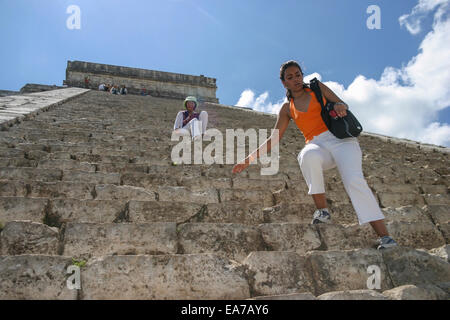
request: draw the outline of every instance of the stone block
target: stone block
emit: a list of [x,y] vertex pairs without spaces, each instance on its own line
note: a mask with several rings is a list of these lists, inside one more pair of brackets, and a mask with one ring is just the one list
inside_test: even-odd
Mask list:
[[249,179],[240,177],[232,178],[233,189],[246,190],[266,190],[274,192],[275,191],[285,189],[286,184],[285,180],[279,179],[268,180],[256,179]]
[[151,189],[156,187],[159,185],[168,185],[177,186],[177,178],[173,176],[169,176],[161,174],[153,174],[131,173],[123,173],[121,179],[123,185],[127,185]]
[[221,201],[248,201],[252,203],[260,203],[264,205],[262,206],[268,207],[274,205],[273,195],[270,191],[264,190],[250,190],[242,191],[244,190],[226,189],[219,189]]
[[0,197],[0,220],[4,223],[9,221],[18,220],[30,220],[36,222],[42,222],[45,215],[45,210],[49,200],[45,199],[26,198],[20,197]]
[[26,184],[23,182],[10,180],[12,181],[4,180],[0,180],[0,197],[25,197],[27,194]]
[[318,300],[390,300],[385,296],[377,291],[366,289],[360,290],[351,290],[337,291],[325,293],[317,297]]
[[439,230],[440,230],[446,242],[446,243],[450,243],[450,222],[446,223],[443,223],[438,226]]
[[250,277],[250,283],[252,286],[252,291],[256,296],[263,295],[277,295],[304,292],[314,292],[313,279],[311,275],[310,270],[307,266],[305,257],[301,256],[294,252],[266,251],[251,252],[242,263],[248,268]]
[[250,297],[250,290],[246,276],[241,266],[213,254],[185,254],[181,255],[165,255],[149,256],[145,255],[131,256],[109,256],[89,261],[85,271],[80,274],[83,287],[83,299],[92,300],[116,299],[125,300],[131,299],[148,300],[180,300],[203,299],[223,300],[234,299],[245,299]]
[[100,185],[96,185],[95,188],[96,200],[129,200],[150,201],[155,200],[156,196],[154,192],[143,188],[130,186],[119,186],[108,184],[102,184]]
[[62,180],[65,181],[69,181],[82,183],[99,184],[109,184],[120,185],[120,174],[116,173],[111,173],[91,172],[79,171],[71,170],[69,171],[63,171]]
[[43,198],[63,198],[86,199],[92,199],[93,197],[92,193],[94,189],[94,185],[90,184],[73,182],[41,182],[37,181],[30,184],[30,192],[26,195],[30,197]]
[[365,248],[376,248],[376,241],[378,237],[369,224],[362,225],[356,224],[343,226],[335,224],[319,224],[317,227],[320,234],[320,237],[328,250],[347,250]]
[[39,163],[35,160],[31,160],[22,158],[0,158],[0,163],[2,167],[37,167],[37,163]]
[[314,226],[308,224],[290,223],[268,223],[259,225],[259,229],[263,238],[265,243],[269,246],[270,250],[279,251],[293,251],[303,256],[307,251],[316,250],[321,246],[321,240],[319,234]]
[[430,205],[446,205],[448,208],[450,205],[450,196],[447,194],[424,194],[423,197],[425,201],[425,204]]
[[394,208],[396,207],[391,207],[383,208],[382,210],[385,217],[385,223],[392,222],[431,222],[429,216],[417,206],[407,205],[409,206],[405,206]]
[[385,291],[381,294],[393,300],[448,300],[449,297],[447,293],[438,287],[430,284],[420,285],[405,285],[401,286]]
[[176,201],[191,202],[199,204],[215,203],[219,202],[218,194],[217,190],[207,188],[201,191],[193,191],[186,187],[176,186],[168,186],[164,187],[163,186],[155,188],[155,191],[158,195],[158,201]]
[[421,195],[413,193],[386,193],[380,192],[382,193],[377,193],[380,201],[380,206],[385,207],[398,207],[410,205],[418,205],[420,206],[425,204],[423,197]]
[[425,252],[409,248],[401,247],[396,247],[382,250],[383,260],[389,270],[389,274],[395,288],[396,287],[408,284],[412,284],[416,285],[421,284],[433,284],[441,282],[446,282],[450,281],[450,264],[438,257],[436,257]]
[[443,195],[448,194],[448,187],[445,185],[436,185],[432,184],[426,185],[427,184],[423,184],[419,186],[424,194],[441,194]]
[[292,189],[287,189],[283,190],[280,190],[273,192],[273,195],[275,203],[274,204],[284,203],[303,204],[314,204],[314,202],[311,196],[306,193],[299,193]]
[[308,292],[301,292],[303,293],[299,293],[283,294],[277,295],[259,296],[248,299],[246,300],[317,300],[317,299],[312,293]]
[[425,205],[422,209],[425,213],[429,214],[433,221],[437,224],[444,224],[450,222],[450,207],[447,205]]
[[52,170],[32,168],[14,168],[11,167],[7,168],[0,168],[0,180],[20,180],[31,181],[29,180],[48,182],[57,181],[61,180],[62,172],[59,170]]
[[419,190],[418,186],[411,184],[406,184],[384,183],[375,183],[371,185],[373,189],[376,193],[395,193],[414,194],[418,194]]
[[244,260],[250,252],[255,251],[264,250],[263,242],[257,227],[243,225],[232,223],[188,223],[178,226],[180,248],[183,253],[191,254],[192,253],[214,253],[238,261]]
[[13,158],[18,157],[22,158],[25,156],[25,152],[22,150],[15,148],[10,148],[0,147],[0,157],[5,158]]
[[191,219],[201,218],[204,209],[204,205],[187,202],[159,201],[139,201],[131,200],[128,205],[128,214],[130,221],[135,223],[156,222],[175,222],[180,223],[185,222]]
[[52,215],[58,217],[61,223],[70,222],[80,222],[103,223],[114,222],[120,215],[124,214],[126,203],[126,201],[114,200],[89,200],[67,199],[50,199],[50,211]]
[[436,248],[435,248],[428,250],[428,254],[429,253],[436,256],[441,258],[450,263],[450,244],[444,244],[443,246]]
[[38,168],[44,169],[44,168],[48,169],[71,170],[76,170],[88,172],[95,172],[96,170],[96,165],[91,163],[83,162],[79,162],[75,160],[51,160],[45,159],[38,162]]
[[440,232],[433,223],[429,222],[392,222],[385,224],[389,233],[399,245],[415,248],[423,248],[428,249],[435,248],[444,244],[445,244],[445,240]]
[[64,234],[64,255],[80,258],[88,259],[94,256],[113,255],[164,254],[177,253],[177,238],[176,223],[144,223],[140,224],[124,223],[105,223],[101,224],[91,223],[67,223]]
[[280,222],[303,223],[307,224],[311,222],[313,214],[316,208],[314,204],[302,204],[286,202],[282,202],[273,206],[267,207],[263,209],[264,219],[267,222]]
[[256,225],[265,222],[263,214],[263,205],[259,203],[251,203],[244,201],[223,201],[220,203],[211,203],[207,204],[207,214],[202,217],[201,222],[210,222],[233,223],[239,223],[243,224]]
[[[188,188],[194,191],[201,191],[211,189],[227,189],[231,188],[232,183],[230,178],[218,178],[196,177],[191,177],[183,176],[178,178],[178,184],[179,186],[183,186]],[[177,184],[172,184],[173,187]]]
[[384,263],[381,253],[375,249],[356,249],[358,250],[334,251],[328,251],[324,252],[314,251],[307,253],[306,257],[308,266],[312,271],[312,275],[315,280],[316,291],[315,294],[318,295],[332,291],[353,290],[358,290],[367,289],[367,281],[371,274],[368,273],[368,267],[374,265],[380,267],[381,287],[382,291],[393,287],[388,273],[388,269]]
[[120,163],[122,164],[114,163],[98,163],[97,166],[97,172],[116,173],[123,173],[121,174],[130,173],[137,173],[141,174],[143,173],[147,173],[148,169],[148,165],[139,165],[130,163],[126,164]]
[[37,222],[27,221],[11,221],[6,223],[0,234],[0,248],[1,255],[14,255],[29,254],[58,255],[58,250],[59,230]]
[[67,269],[72,263],[71,258],[59,256],[37,255],[20,255],[16,256],[0,256],[0,300],[29,300],[33,299],[46,300],[77,300],[77,290],[68,290],[66,282],[68,277],[67,273]]

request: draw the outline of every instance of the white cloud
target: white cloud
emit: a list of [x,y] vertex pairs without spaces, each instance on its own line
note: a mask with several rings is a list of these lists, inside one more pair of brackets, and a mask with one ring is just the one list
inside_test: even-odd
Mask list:
[[[410,31],[419,29],[422,16],[435,10],[433,28],[424,38],[420,45],[418,54],[409,61],[407,65],[400,68],[387,66],[379,80],[369,79],[359,74],[347,88],[337,82],[329,81],[323,82],[347,103],[363,125],[365,131],[450,147],[450,125],[437,123],[438,112],[450,106],[450,34],[449,1],[437,0],[420,0],[418,5],[410,13],[400,20]],[[253,91],[253,96],[248,95],[248,105],[256,110],[266,109],[270,110],[274,105],[267,101],[268,96],[265,92],[255,100]],[[309,75],[305,75],[305,81],[309,81],[312,77],[322,78],[316,73]]]
[[438,6],[440,7],[436,13],[435,19],[436,17],[439,21],[444,14],[447,8],[448,4],[448,0],[419,0],[419,3],[412,9],[411,13],[403,15],[399,18],[399,22],[401,26],[405,26],[411,34],[418,34],[421,30],[421,24],[422,20],[426,17],[428,13],[432,11]]
[[242,92],[239,100],[236,104],[236,106],[245,107],[253,109],[253,110],[267,113],[278,114],[282,106],[287,100],[286,98],[283,99],[274,104],[267,101],[269,96],[267,91],[261,94],[255,99],[255,93],[251,89],[247,89]]

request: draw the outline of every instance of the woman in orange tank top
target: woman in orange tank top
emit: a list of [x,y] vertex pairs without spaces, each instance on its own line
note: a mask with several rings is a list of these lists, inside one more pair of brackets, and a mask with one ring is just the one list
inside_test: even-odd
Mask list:
[[[312,224],[325,223],[330,222],[331,218],[327,205],[323,175],[322,171],[337,167],[341,175],[345,189],[351,200],[360,224],[370,223],[374,230],[380,238],[378,249],[384,249],[398,244],[390,237],[384,223],[384,217],[373,194],[367,184],[362,172],[362,154],[357,138],[338,139],[329,131],[321,117],[321,106],[314,93],[303,81],[303,73],[298,63],[294,61],[288,61],[280,67],[280,78],[283,85],[287,90],[286,96],[288,101],[281,107],[275,127],[278,131],[278,139],[273,135],[266,140],[263,144],[240,163],[233,167],[233,173],[239,173],[260,156],[270,151],[272,145],[278,144],[292,119],[305,137],[305,146],[299,154],[298,159],[301,171],[309,188],[309,193],[312,197],[317,208],[313,215]],[[335,110],[338,116],[342,117],[346,115],[347,105],[323,83],[319,82],[320,88],[325,99],[336,103]]]

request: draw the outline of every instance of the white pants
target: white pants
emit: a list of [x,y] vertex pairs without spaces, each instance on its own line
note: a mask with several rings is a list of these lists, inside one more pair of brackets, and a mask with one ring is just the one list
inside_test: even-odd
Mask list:
[[174,130],[178,130],[179,133],[188,135],[190,134],[192,138],[194,138],[199,135],[204,134],[206,130],[208,119],[208,115],[206,111],[201,111],[199,116],[199,120],[195,118],[191,120],[183,127],[183,111],[180,111],[177,115],[174,126]]
[[315,137],[300,151],[298,159],[302,173],[309,188],[308,195],[325,193],[323,170],[327,170],[337,166],[339,172],[341,176],[346,191],[350,198],[354,208],[357,214],[360,225],[373,221],[380,220],[385,218],[376,200],[363,175],[362,168],[362,153],[357,138],[352,138],[338,139],[329,131],[327,131]]

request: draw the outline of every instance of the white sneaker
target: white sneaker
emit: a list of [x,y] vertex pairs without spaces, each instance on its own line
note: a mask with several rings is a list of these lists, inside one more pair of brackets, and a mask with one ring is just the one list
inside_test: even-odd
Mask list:
[[313,217],[311,224],[328,223],[332,222],[331,221],[331,217],[328,211],[329,210],[325,208],[323,209],[318,209],[314,212]]
[[385,236],[379,239],[379,246],[376,248],[379,250],[388,248],[393,247],[398,245],[395,240],[391,239],[393,238],[389,236]]

